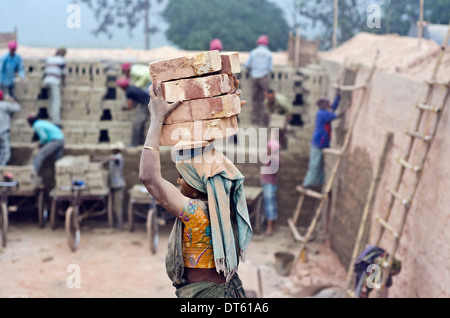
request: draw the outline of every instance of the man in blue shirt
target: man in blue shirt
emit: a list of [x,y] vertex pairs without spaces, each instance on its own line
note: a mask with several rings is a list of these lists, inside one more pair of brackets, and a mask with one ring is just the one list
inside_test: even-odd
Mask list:
[[341,97],[339,89],[332,104],[330,104],[329,100],[325,98],[321,98],[317,103],[319,109],[316,115],[315,129],[313,135],[310,150],[310,155],[309,159],[308,170],[303,182],[303,188],[322,187],[325,181],[324,163],[322,149],[329,148],[331,135],[331,122],[334,120],[343,116],[345,112],[341,112],[338,116],[335,112],[339,105]]
[[44,161],[51,156],[56,160],[60,159],[63,155],[64,147],[64,135],[61,129],[56,125],[46,120],[38,119],[36,115],[28,115],[27,118],[29,124],[37,135],[40,143],[39,146],[40,149],[34,158],[32,164],[38,174]]
[[20,78],[24,79],[25,75],[23,63],[21,57],[15,53],[17,48],[17,43],[13,41],[8,42],[9,52],[3,55],[0,61],[0,89],[6,94],[10,96],[15,98],[14,93],[14,80],[16,73],[19,73]]
[[269,88],[270,77],[273,67],[272,54],[268,47],[269,43],[269,39],[267,35],[262,35],[257,41],[257,47],[250,52],[249,58],[245,66],[250,72],[250,76],[252,79],[252,123],[254,124],[266,126],[268,123],[268,116],[265,109],[264,100],[264,94]]
[[124,90],[127,100],[127,105],[123,107],[123,110],[129,110],[133,109],[133,104],[136,103],[138,108],[135,118],[133,122],[131,142],[130,141],[130,146],[134,147],[136,146],[143,145],[145,140],[145,125],[150,116],[148,108],[148,104],[150,100],[150,96],[148,92],[135,86],[131,85],[128,78],[124,77],[117,79],[116,85]]

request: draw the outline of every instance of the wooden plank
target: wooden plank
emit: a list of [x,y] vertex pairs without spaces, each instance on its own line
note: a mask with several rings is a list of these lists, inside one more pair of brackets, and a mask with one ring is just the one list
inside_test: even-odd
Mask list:
[[323,194],[312,190],[310,189],[303,188],[302,186],[298,185],[296,188],[296,190],[305,195],[319,199],[321,199],[323,198]]
[[398,238],[400,235],[399,233],[393,226],[386,222],[387,221],[378,216],[377,215],[376,220],[378,222],[384,227],[391,232],[394,236],[394,237]]
[[342,151],[341,149],[326,148],[322,149],[322,151],[324,154],[330,154],[339,156],[342,155]]
[[293,236],[296,241],[304,242],[304,237],[299,234],[295,225],[292,219],[289,218],[287,221],[289,227]]
[[366,88],[366,84],[352,85],[340,85],[335,83],[331,86],[334,88],[339,89],[342,91],[352,91]]

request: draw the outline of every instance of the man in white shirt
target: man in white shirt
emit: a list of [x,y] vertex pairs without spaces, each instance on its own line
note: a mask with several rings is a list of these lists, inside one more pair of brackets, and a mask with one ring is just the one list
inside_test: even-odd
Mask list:
[[49,88],[50,92],[50,118],[53,123],[59,126],[61,125],[61,84],[64,85],[65,71],[66,62],[64,57],[66,53],[66,48],[59,48],[54,56],[48,58],[46,62],[45,72],[44,77],[44,84]]
[[2,90],[0,90],[0,166],[3,166],[7,164],[11,156],[10,143],[10,120],[13,114],[21,111],[21,107],[19,105],[12,97],[8,97],[8,100],[4,100],[4,94]]
[[272,54],[268,47],[269,43],[269,39],[267,35],[261,35],[257,41],[257,47],[250,52],[249,58],[245,66],[249,70],[252,81],[252,123],[254,124],[266,126],[268,123],[268,115],[264,106],[264,94],[270,87],[270,77],[273,67]]

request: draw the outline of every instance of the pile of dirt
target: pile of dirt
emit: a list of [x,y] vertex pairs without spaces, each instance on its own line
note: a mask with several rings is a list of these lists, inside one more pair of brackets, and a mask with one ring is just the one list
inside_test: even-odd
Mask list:
[[[355,36],[335,49],[330,51],[322,52],[319,55],[320,59],[335,61],[343,64],[346,58],[348,65],[353,64],[371,67],[378,49],[380,54],[377,64],[377,68],[385,72],[394,73],[398,73],[408,77],[416,78],[422,80],[430,77],[436,62],[436,59],[440,51],[440,46],[433,41],[425,39],[422,39],[419,47],[419,39],[410,37],[400,36],[396,34],[378,35],[367,33],[360,33]],[[440,80],[448,80],[448,74],[450,71],[450,48],[447,48],[437,78]]]

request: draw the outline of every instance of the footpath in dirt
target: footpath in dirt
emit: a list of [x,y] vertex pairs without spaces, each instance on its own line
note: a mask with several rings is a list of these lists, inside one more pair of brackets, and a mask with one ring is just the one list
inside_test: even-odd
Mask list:
[[[175,290],[166,274],[164,260],[168,237],[172,222],[160,227],[160,235],[157,254],[150,253],[144,221],[137,222],[134,232],[116,230],[107,227],[106,221],[88,220],[82,225],[80,248],[75,252],[71,251],[67,242],[62,221],[58,223],[58,227],[53,231],[48,224],[45,228],[39,228],[36,222],[29,220],[17,220],[13,218],[10,222],[7,248],[0,248],[0,297],[5,298],[19,297],[42,298],[175,298]],[[296,256],[299,244],[289,240],[288,227],[281,226],[274,236],[254,235],[247,254],[247,261],[240,264],[239,274],[249,297],[268,298],[321,297],[342,297],[345,277],[345,270],[326,244],[311,243],[316,253],[310,253],[308,263],[299,263],[290,276],[283,276],[283,268],[274,256],[278,252],[288,252]]]

